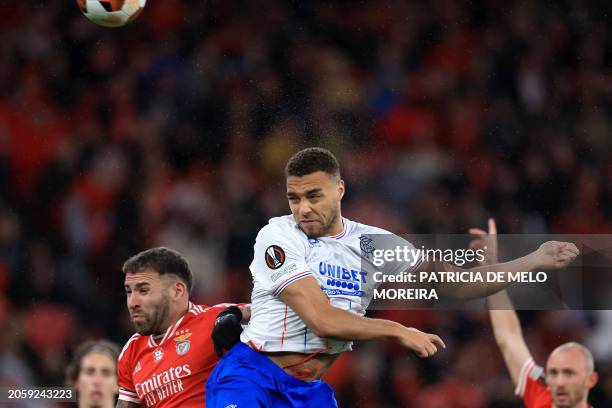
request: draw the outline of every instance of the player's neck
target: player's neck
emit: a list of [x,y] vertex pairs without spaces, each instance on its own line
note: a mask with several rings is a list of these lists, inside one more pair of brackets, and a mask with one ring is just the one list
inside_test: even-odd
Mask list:
[[168,318],[167,324],[164,324],[157,333],[153,334],[154,338],[160,337],[165,335],[169,328],[175,325],[178,321],[180,319],[188,312],[189,308],[189,302],[183,308],[179,309],[179,311],[172,313]]
[[338,216],[332,227],[326,235],[332,237],[338,235],[342,233],[344,229],[344,223],[343,219],[341,215],[338,215]]

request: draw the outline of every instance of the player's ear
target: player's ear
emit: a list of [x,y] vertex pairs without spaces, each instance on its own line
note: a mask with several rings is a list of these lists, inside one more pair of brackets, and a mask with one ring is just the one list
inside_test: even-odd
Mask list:
[[586,382],[586,385],[587,389],[590,389],[594,387],[598,381],[599,375],[598,377],[598,373],[594,371],[589,376]]
[[187,288],[185,283],[180,279],[174,279],[170,286],[170,294],[173,298],[178,299],[179,299],[184,296],[184,295],[187,291]]
[[343,180],[341,179],[340,178],[337,182],[337,186],[339,195],[339,198],[342,199],[344,195],[345,191],[345,184]]

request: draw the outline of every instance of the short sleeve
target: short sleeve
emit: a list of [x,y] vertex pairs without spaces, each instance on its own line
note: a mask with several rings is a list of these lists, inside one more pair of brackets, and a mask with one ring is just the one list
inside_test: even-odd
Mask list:
[[134,342],[137,337],[133,336],[125,345],[118,359],[118,364],[117,368],[118,372],[119,400],[121,400],[138,404],[142,404],[138,396],[135,389],[132,378],[132,374],[133,370],[131,360],[130,345]]
[[533,359],[529,358],[524,364],[521,370],[515,391],[515,394],[522,398],[527,408],[543,405],[552,404],[552,399],[544,381],[544,372],[543,368],[535,364]]
[[[423,258],[412,243],[400,236],[392,233],[383,229],[373,228],[366,236],[369,241],[371,250],[369,254],[365,251],[368,247],[364,247],[362,237],[362,254],[370,255],[369,259],[374,263],[375,269],[380,271],[387,275],[395,275],[404,272],[410,273],[418,271],[423,264]],[[400,257],[394,257],[392,261],[385,260],[382,255],[382,251],[395,251],[400,249]],[[383,266],[378,270],[377,264]]]
[[313,275],[306,262],[306,248],[295,233],[286,230],[279,225],[269,224],[258,233],[254,247],[254,257],[250,267],[251,272],[254,278],[263,289],[277,296],[288,286],[301,279]]

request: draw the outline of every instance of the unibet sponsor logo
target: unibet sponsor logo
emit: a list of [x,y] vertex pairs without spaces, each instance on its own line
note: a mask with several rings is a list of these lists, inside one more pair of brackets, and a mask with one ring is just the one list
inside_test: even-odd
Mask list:
[[321,275],[336,279],[355,282],[360,283],[365,283],[366,281],[367,272],[360,271],[352,269],[349,269],[343,266],[330,264],[323,262],[319,262],[319,271]]
[[321,286],[323,291],[329,296],[336,296],[340,295],[349,296],[362,296],[363,294],[362,286],[366,281],[367,272],[347,268],[343,266],[330,264],[323,262],[319,262],[319,272],[321,276],[327,277],[325,284]]
[[155,374],[145,381],[141,382],[135,384],[136,391],[141,400],[145,402],[148,407],[153,406],[166,398],[176,393],[183,391],[183,384],[181,379],[191,375],[190,365],[186,364],[178,367],[172,367],[158,374]]

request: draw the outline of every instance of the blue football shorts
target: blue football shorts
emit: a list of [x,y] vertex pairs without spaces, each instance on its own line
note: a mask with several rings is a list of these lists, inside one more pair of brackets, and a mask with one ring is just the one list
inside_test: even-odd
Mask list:
[[302,407],[306,408],[337,407],[332,388],[326,383],[322,381],[303,381],[288,374],[265,355],[252,349],[243,343],[238,343],[224,355],[210,375],[206,387],[206,408],[293,408]]

